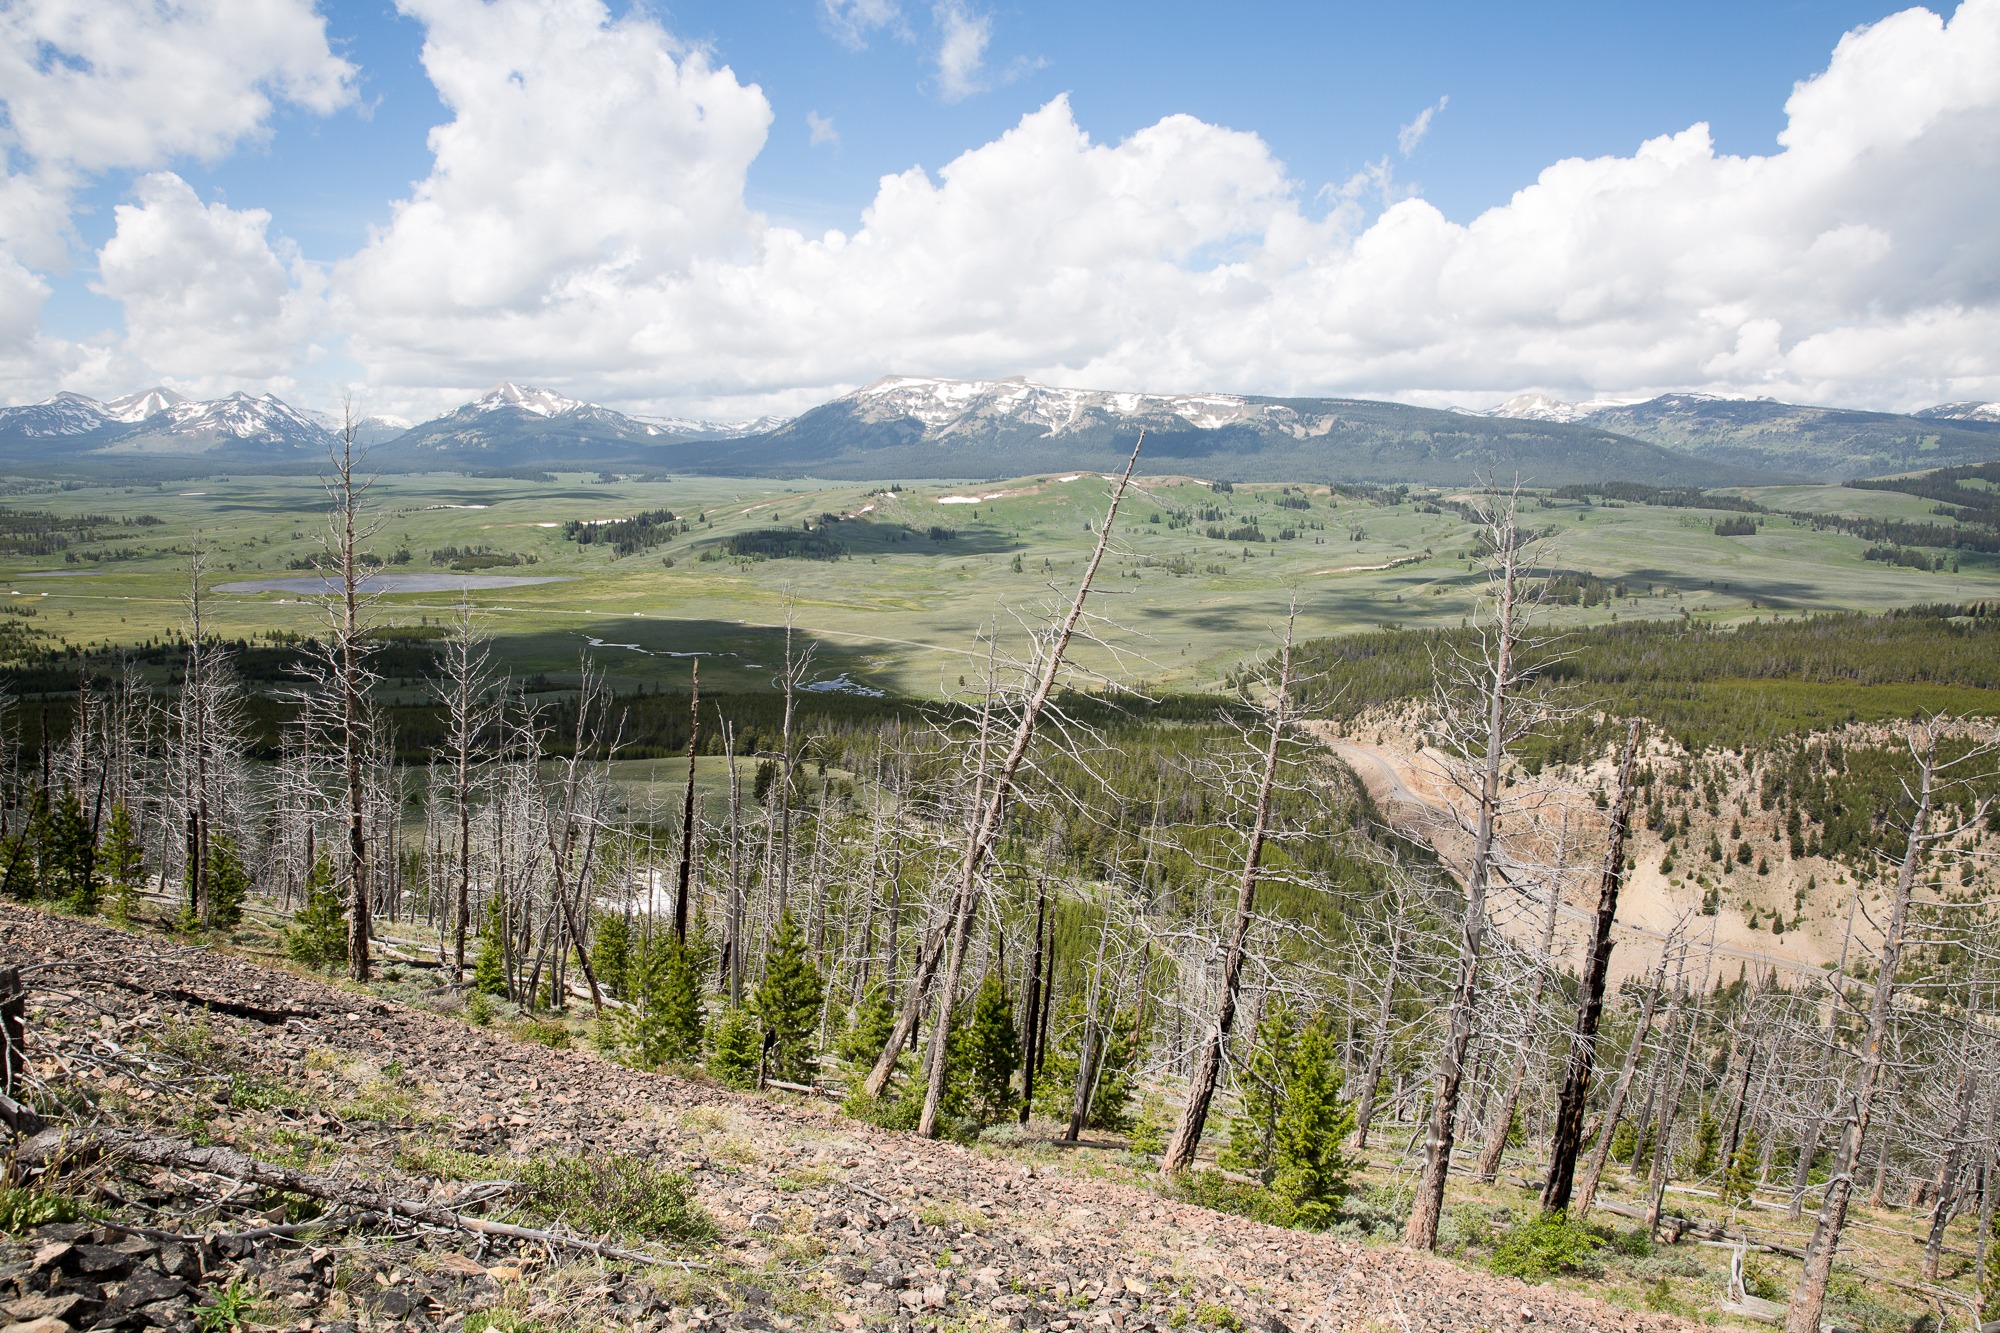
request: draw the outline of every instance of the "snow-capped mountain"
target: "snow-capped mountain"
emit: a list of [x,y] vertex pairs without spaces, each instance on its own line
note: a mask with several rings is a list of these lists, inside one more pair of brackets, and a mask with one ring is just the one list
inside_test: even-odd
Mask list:
[[134,424],[189,401],[182,395],[162,385],[150,389],[112,399],[102,405],[106,416],[112,420],[129,424]]
[[1912,415],[1922,419],[1992,423],[2000,423],[2000,402],[1984,403],[1972,401],[1943,404],[1915,411]]
[[106,452],[189,454],[251,446],[262,453],[323,452],[332,441],[328,431],[271,394],[253,396],[240,391],[212,401],[178,400],[139,419],[129,432],[105,446]]
[[557,416],[589,406],[585,403],[543,389],[519,386],[510,382],[503,382],[462,408],[458,412],[483,413],[509,409],[544,418]]
[[0,437],[55,438],[85,435],[103,429],[111,419],[104,404],[80,394],[61,392],[38,403],[0,409]]
[[1497,418],[1357,399],[1260,397],[1226,393],[1161,393],[1060,388],[1021,379],[971,380],[893,375],[834,400],[768,432],[726,444],[690,442],[674,449],[679,470],[852,478],[989,477],[1116,468],[1125,461],[1141,428],[1147,433],[1141,467],[1149,473],[1183,473],[1236,480],[1470,481],[1482,473],[1520,475],[1542,485],[1618,477],[1661,484],[1720,484],[1720,476],[1750,477],[1745,469],[1706,467],[1679,454],[1582,424]]
[[1155,421],[1206,430],[1253,422],[1298,435],[1312,433],[1312,426],[1300,412],[1279,402],[1225,394],[1171,395],[1048,387],[1019,377],[996,381],[965,381],[926,377],[896,376],[884,378],[842,399],[863,420],[910,420],[921,422],[936,439],[999,422],[1039,428],[1049,436],[1081,431],[1108,420]]
[[79,453],[199,455],[222,451],[234,456],[255,455],[276,456],[324,449],[329,437],[322,428],[274,396],[234,393],[213,401],[194,401],[162,386],[102,402],[74,393],[60,393],[37,404],[0,409],[0,447],[13,446],[12,453],[33,452],[38,442],[65,441],[65,459]]
[[454,455],[475,459],[483,464],[511,466],[580,465],[602,462],[643,462],[657,466],[662,462],[649,452],[650,446],[735,438],[768,430],[778,423],[777,418],[728,424],[676,418],[634,416],[547,390],[506,381],[449,413],[411,428],[393,446],[418,458]]
[[1501,418],[1569,423],[1584,420],[1604,409],[1628,405],[1631,400],[1598,398],[1582,401],[1564,401],[1542,393],[1524,393],[1513,396],[1481,414]]

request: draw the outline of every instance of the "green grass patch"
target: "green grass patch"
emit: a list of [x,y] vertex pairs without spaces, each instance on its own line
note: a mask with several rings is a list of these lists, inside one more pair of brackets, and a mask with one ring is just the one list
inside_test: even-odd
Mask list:
[[74,1222],[88,1214],[82,1204],[70,1196],[38,1187],[22,1186],[0,1186],[0,1232],[10,1236],[24,1236],[37,1227],[52,1223]]
[[714,1222],[693,1198],[689,1180],[684,1174],[663,1170],[634,1155],[618,1154],[602,1157],[563,1156],[531,1158],[513,1172],[523,1187],[522,1202],[529,1208],[591,1235],[610,1233],[648,1239],[692,1242],[709,1240],[717,1233]]

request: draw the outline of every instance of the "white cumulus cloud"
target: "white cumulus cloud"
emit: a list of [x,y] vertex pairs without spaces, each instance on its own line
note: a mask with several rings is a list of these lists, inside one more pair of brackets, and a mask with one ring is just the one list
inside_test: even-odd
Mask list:
[[[355,68],[328,45],[323,18],[308,0],[14,0],[0,6],[0,293],[0,385],[18,394],[65,386],[115,390],[119,376],[150,370],[108,337],[80,343],[27,331],[50,291],[42,274],[69,269],[77,246],[72,214],[77,190],[109,173],[159,168],[181,157],[213,162],[264,136],[280,104],[326,115],[352,102]],[[171,347],[169,337],[149,345]],[[196,344],[208,335],[196,327]]]
[[814,146],[837,144],[840,136],[832,118],[822,114],[816,110],[808,110],[805,118],[808,129],[809,143]]
[[[1762,155],[1718,153],[1706,125],[1675,126],[1621,154],[1556,161],[1504,203],[1460,221],[1395,185],[1389,155],[1344,186],[1297,180],[1258,135],[1173,115],[1117,141],[1094,140],[1059,97],[940,167],[885,175],[855,225],[814,235],[773,224],[745,203],[746,176],[773,123],[769,99],[639,7],[615,16],[602,0],[401,0],[425,28],[424,63],[451,117],[431,133],[432,166],[360,251],[320,273],[296,259],[261,212],[203,203],[174,176],[143,181],[102,261],[101,288],[126,303],[133,355],[175,366],[183,348],[254,374],[315,355],[308,325],[324,279],[329,319],[380,396],[420,409],[510,375],[609,402],[720,414],[798,408],[891,371],[1035,377],[1090,386],[1384,394],[1478,404],[1524,389],[1635,394],[1685,387],[1902,408],[2000,393],[2000,0],[1965,0],[1948,17],[1913,8],[1851,33],[1789,97],[1784,134]],[[989,84],[990,21],[963,0],[936,6],[939,95]],[[0,256],[0,358],[48,356],[33,313],[45,289],[33,268]],[[269,58],[247,86],[258,96],[339,98],[346,75],[283,75]],[[902,18],[889,0],[825,0],[823,14],[879,33]],[[0,224],[32,229],[37,199],[0,191]],[[1396,151],[1411,154],[1446,104],[1442,99],[1403,128]],[[263,111],[203,121],[239,138],[256,133]],[[202,266],[199,284],[173,275],[174,256]],[[951,21],[968,25],[947,59]]]
[[102,247],[94,290],[121,302],[126,315],[126,353],[156,372],[185,381],[228,384],[284,378],[311,351],[311,336],[318,318],[319,275],[299,259],[293,246],[268,238],[269,213],[260,209],[235,210],[220,204],[204,204],[186,182],[173,173],[153,173],[136,183],[137,203],[117,206],[115,234]]

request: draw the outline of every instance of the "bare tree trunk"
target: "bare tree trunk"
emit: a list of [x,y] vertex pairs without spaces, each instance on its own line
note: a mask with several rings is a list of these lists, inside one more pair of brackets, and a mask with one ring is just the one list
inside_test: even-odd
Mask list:
[[1920,749],[1913,744],[1919,767],[1916,801],[1897,878],[1889,919],[1877,958],[1878,969],[1857,1080],[1848,1095],[1838,1131],[1831,1174],[1804,1261],[1801,1282],[1789,1304],[1784,1333],[1818,1333],[1829,1280],[1853,1188],[1856,1159],[1874,1109],[1875,1097],[1882,1075],[1894,999],[1896,979],[1910,902],[1921,857],[1932,839],[1927,829],[1936,767],[1936,734],[1928,731]]
[[1957,1111],[1955,1122],[1935,1179],[1935,1204],[1924,1252],[1922,1271],[1926,1280],[1937,1281],[1945,1234],[1956,1208],[1959,1179],[1966,1153],[1972,1116],[1977,1096],[1978,1082],[1970,1050],[1970,1034],[1979,1017],[1975,1009],[1966,1019],[1958,1054],[1960,1074],[1956,1099]]
[[1246,939],[1254,916],[1259,868],[1270,819],[1283,737],[1289,718],[1292,642],[1296,611],[1288,618],[1275,699],[1268,715],[1270,731],[1260,775],[1256,808],[1239,878],[1236,908],[1223,959],[1222,989],[1214,1019],[1205,1036],[1191,1079],[1184,1111],[1163,1154],[1161,1173],[1172,1175],[1186,1170],[1195,1160],[1220,1071],[1223,1046],[1235,1020]]
[[372,931],[364,805],[364,712],[359,611],[358,494],[354,478],[354,447],[356,431],[350,406],[345,410],[343,428],[334,462],[341,590],[338,655],[348,822],[349,898],[348,972],[352,981],[370,980]]
[[[1552,958],[1554,936],[1562,900],[1566,867],[1558,866],[1548,887],[1548,898],[1525,1013],[1525,1020],[1521,1043],[1514,1056],[1501,1101],[1490,1121],[1487,1140],[1476,1168],[1476,1178],[1483,1183],[1491,1183],[1498,1176],[1535,1039],[1541,1003]],[[1565,828],[1564,852],[1568,841]]]
[[696,761],[699,733],[699,700],[698,657],[691,660],[690,734],[688,746],[688,765],[683,807],[682,843],[677,874],[674,926],[677,943],[686,944],[690,889],[695,845]]
[[1041,1001],[1047,895],[1045,879],[1039,893],[1031,969],[1027,987],[1021,1046],[1023,1091],[1018,1120],[1022,1125],[1028,1122],[1032,1109],[1038,1052],[1035,1038]]
[[1356,1108],[1356,1148],[1364,1151],[1378,1102],[1377,1090],[1390,1048],[1394,993],[1401,957],[1404,933],[1402,917],[1399,912],[1390,922],[1390,951],[1386,971],[1377,1005],[1375,1030]]
[[1618,1079],[1606,1108],[1600,1132],[1583,1180],[1577,1192],[1579,1217],[1588,1215],[1611,1152],[1612,1140],[1636,1075],[1658,1002],[1664,990],[1674,940],[1670,937],[1663,945],[1653,981],[1641,1003],[1641,1011]]
[[1476,1027],[1479,977],[1486,926],[1486,899],[1494,848],[1503,767],[1508,749],[1508,710],[1514,675],[1513,656],[1520,627],[1517,621],[1519,540],[1511,507],[1492,522],[1500,564],[1496,624],[1487,675],[1485,741],[1477,798],[1477,811],[1460,942],[1457,977],[1449,1010],[1447,1034],[1440,1057],[1421,1174],[1403,1240],[1411,1248],[1434,1249],[1442,1216],[1466,1057]]
[[1640,735],[1639,722],[1631,723],[1619,773],[1618,794],[1612,811],[1600,881],[1600,893],[1591,946],[1587,957],[1550,1154],[1550,1167],[1545,1179],[1542,1206],[1545,1212],[1565,1212],[1570,1202],[1575,1165],[1582,1143],[1585,1112],[1595,1065],[1597,1042],[1612,949],[1612,930],[1625,875],[1625,850],[1633,790],[1633,771]]
[[[871,1097],[879,1097],[893,1071],[896,1057],[915,1029],[931,980],[943,957],[953,923],[976,905],[980,874],[996,838],[1014,780],[1034,738],[1043,711],[1059,677],[1064,658],[1110,540],[1115,518],[1143,444],[1143,430],[1124,472],[1115,487],[1098,541],[1067,613],[1051,643],[1041,673],[1023,707],[1012,745],[987,790],[969,833],[960,862],[953,908],[948,910],[934,941],[926,941],[920,952],[902,1011],[863,1087]],[[943,1056],[946,1024],[940,1023],[932,1042],[930,1082],[919,1130],[928,1137],[936,1132],[936,1102],[941,1094],[945,1070]],[[963,935],[960,931],[941,1004],[949,1007],[959,981],[964,952]]]

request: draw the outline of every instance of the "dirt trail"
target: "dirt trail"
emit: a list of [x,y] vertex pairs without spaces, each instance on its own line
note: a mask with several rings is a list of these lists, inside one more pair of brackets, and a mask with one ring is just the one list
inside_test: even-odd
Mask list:
[[[399,1172],[397,1153],[418,1142],[494,1156],[631,1152],[685,1171],[726,1235],[712,1253],[732,1276],[638,1317],[621,1307],[616,1323],[651,1329],[841,1327],[911,1329],[915,1321],[1051,1330],[1194,1328],[1228,1310],[1245,1330],[1491,1330],[1528,1326],[1571,1333],[1695,1329],[1694,1322],[1618,1309],[1580,1294],[1524,1284],[1398,1249],[1273,1228],[1095,1177],[1089,1155],[1040,1148],[971,1149],[873,1129],[824,1106],[735,1093],[707,1084],[634,1070],[586,1051],[545,1049],[447,1015],[215,953],[10,907],[0,910],[0,958],[53,965],[64,989],[101,1006],[103,1033],[137,1031],[175,1015],[204,1014],[218,1034],[217,1069],[321,1089],[331,1068],[402,1072],[410,1103],[391,1123],[369,1123],[350,1107],[296,1111],[300,1127],[339,1141],[341,1170],[417,1190],[446,1188]],[[262,1119],[217,1107],[206,1127],[213,1139],[253,1149]],[[408,1316],[412,1326],[455,1325],[437,1297]]]

